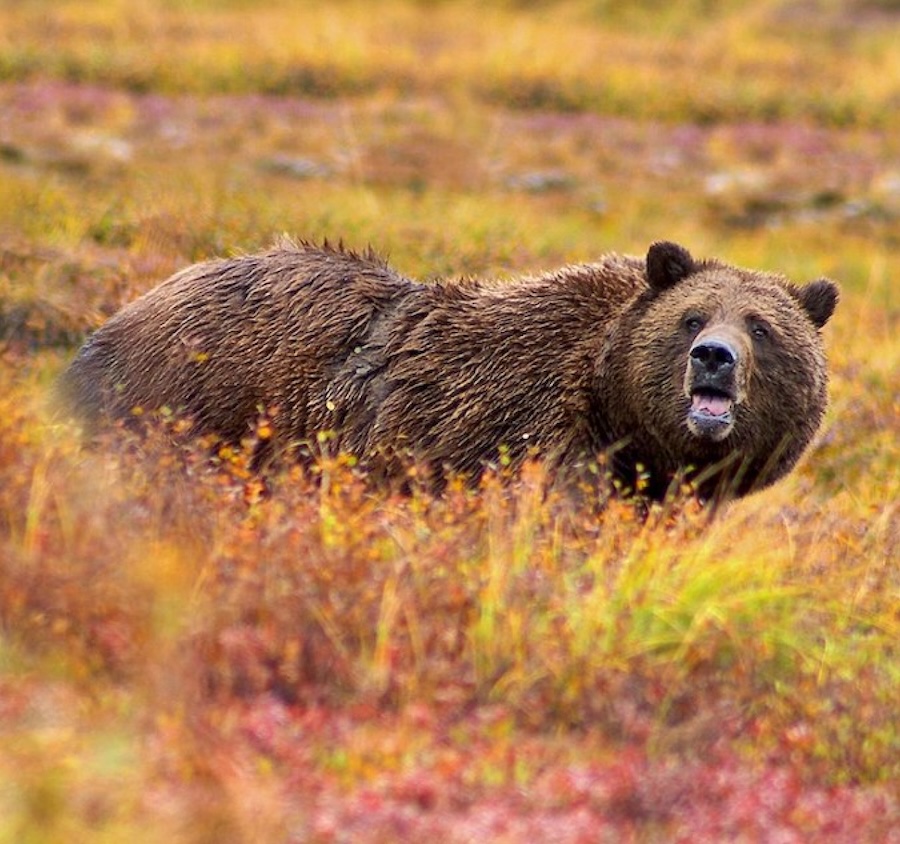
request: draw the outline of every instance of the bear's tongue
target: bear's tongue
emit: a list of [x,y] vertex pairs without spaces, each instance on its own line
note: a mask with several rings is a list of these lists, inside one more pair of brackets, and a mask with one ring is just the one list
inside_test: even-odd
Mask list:
[[721,396],[701,393],[694,393],[692,397],[692,409],[696,412],[701,412],[716,416],[722,416],[728,414],[731,410],[732,406],[732,402],[729,398]]

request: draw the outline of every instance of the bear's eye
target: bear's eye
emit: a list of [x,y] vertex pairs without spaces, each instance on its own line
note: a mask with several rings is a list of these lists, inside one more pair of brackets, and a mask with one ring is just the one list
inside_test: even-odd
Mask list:
[[751,325],[751,333],[754,339],[759,340],[765,340],[771,335],[771,329],[764,321],[754,321]]
[[687,315],[684,320],[684,328],[691,334],[696,334],[702,329],[705,323],[704,319],[697,315]]

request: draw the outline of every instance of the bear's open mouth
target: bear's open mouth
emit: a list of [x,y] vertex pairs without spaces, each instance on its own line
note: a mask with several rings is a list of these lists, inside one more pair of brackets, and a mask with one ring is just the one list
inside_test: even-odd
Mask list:
[[719,390],[714,388],[704,387],[692,391],[690,395],[691,403],[687,421],[689,429],[695,436],[719,441],[727,437],[733,427],[735,398],[724,390]]
[[693,391],[691,395],[692,405],[691,412],[715,417],[722,417],[731,413],[734,403],[733,397],[724,391],[710,388],[704,388]]

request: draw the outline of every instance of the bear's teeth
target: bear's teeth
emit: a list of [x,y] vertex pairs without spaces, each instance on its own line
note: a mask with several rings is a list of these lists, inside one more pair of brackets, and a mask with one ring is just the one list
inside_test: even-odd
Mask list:
[[732,405],[732,401],[725,397],[700,393],[695,393],[692,397],[692,409],[696,412],[701,412],[716,416],[722,416],[727,414],[731,411]]

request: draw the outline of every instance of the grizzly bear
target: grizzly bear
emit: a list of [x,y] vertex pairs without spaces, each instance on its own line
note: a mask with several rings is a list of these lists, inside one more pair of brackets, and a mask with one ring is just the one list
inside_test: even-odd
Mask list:
[[792,468],[820,426],[826,403],[826,365],[819,331],[834,313],[838,288],[825,278],[797,287],[781,276],[738,268],[716,260],[695,261],[683,247],[666,242],[652,244],[645,259],[616,255],[505,283],[464,280],[419,283],[401,276],[375,255],[284,240],[265,253],[202,263],[181,271],[119,311],[87,341],[62,378],[66,394],[89,424],[164,407],[193,420],[193,428],[237,442],[250,433],[262,413],[270,413],[278,453],[312,454],[321,432],[378,474],[415,462],[439,478],[455,472],[474,480],[500,457],[515,470],[530,454],[545,459],[557,474],[585,477],[604,459],[621,486],[658,500],[686,481],[705,499],[739,496],[772,483]]

